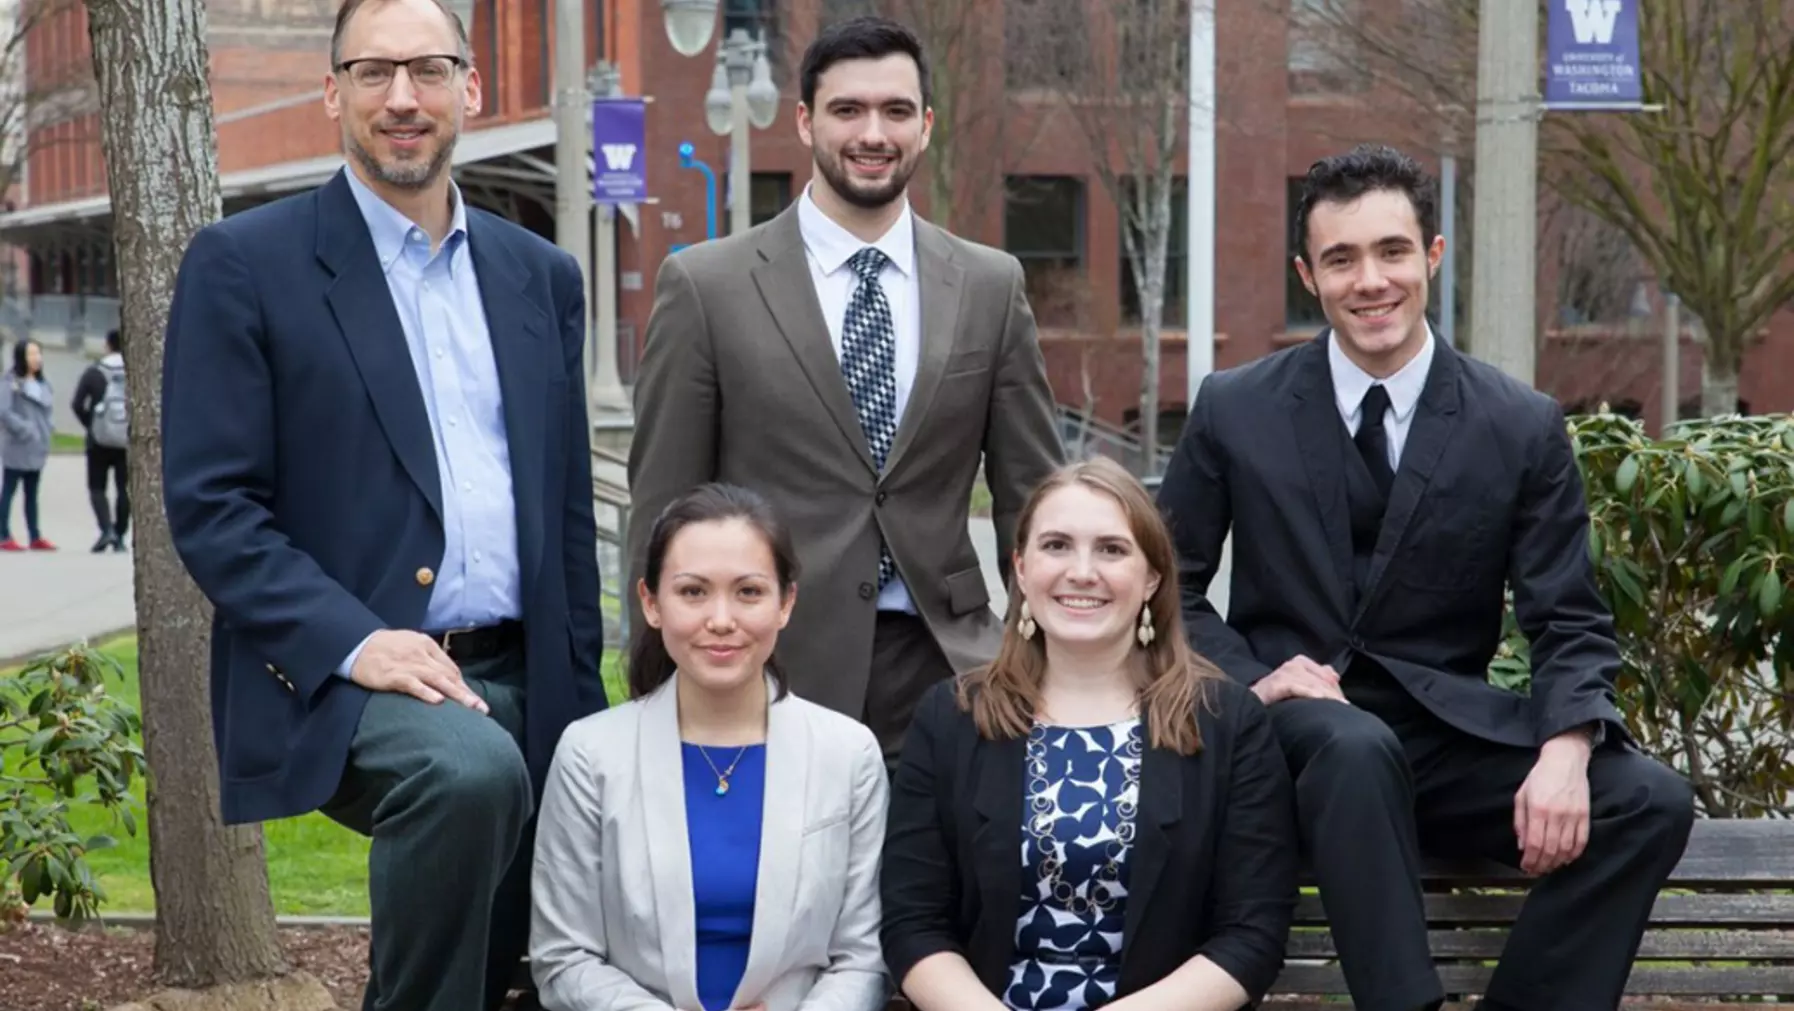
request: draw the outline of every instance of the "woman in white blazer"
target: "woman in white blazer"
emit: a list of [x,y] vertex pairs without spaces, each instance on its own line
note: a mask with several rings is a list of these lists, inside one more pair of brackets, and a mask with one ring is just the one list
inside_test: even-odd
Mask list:
[[796,557],[788,535],[763,498],[741,488],[711,483],[669,504],[652,529],[639,593],[646,621],[629,658],[631,701],[571,724],[558,745],[539,813],[532,883],[531,971],[547,1011],[879,1011],[890,993],[879,941],[878,873],[889,789],[874,735],[858,722],[786,693],[773,652],[796,598]]

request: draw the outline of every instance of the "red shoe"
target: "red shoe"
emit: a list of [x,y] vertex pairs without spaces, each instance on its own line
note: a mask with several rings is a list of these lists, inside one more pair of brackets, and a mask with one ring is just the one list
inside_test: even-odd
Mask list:
[[43,538],[39,537],[31,541],[29,545],[30,550],[37,551],[53,551],[58,550],[54,544]]
[[27,550],[24,546],[18,543],[15,539],[9,538],[0,543],[0,551],[17,552],[21,552]]

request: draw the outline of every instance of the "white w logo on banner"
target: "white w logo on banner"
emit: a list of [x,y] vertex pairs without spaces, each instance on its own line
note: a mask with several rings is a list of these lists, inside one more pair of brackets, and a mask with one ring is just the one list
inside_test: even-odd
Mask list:
[[1564,0],[1565,8],[1571,17],[1576,43],[1584,45],[1594,44],[1605,45],[1611,44],[1614,26],[1622,5],[1622,0]]
[[623,171],[629,168],[634,158],[636,150],[636,145],[630,144],[603,144],[602,149],[607,166],[612,171]]

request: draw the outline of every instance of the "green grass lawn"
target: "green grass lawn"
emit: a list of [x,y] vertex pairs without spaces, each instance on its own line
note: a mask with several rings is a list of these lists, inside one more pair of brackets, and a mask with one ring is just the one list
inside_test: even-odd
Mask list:
[[[277,914],[367,916],[366,886],[368,840],[315,813],[263,824],[270,886]],[[87,859],[107,896],[100,915],[154,911],[154,897],[150,882],[147,814],[143,806],[143,784],[140,779],[132,790],[138,833],[130,837],[106,813],[96,810],[76,810],[72,815],[73,830],[84,837],[104,832],[118,839],[118,847],[91,854]],[[101,649],[120,663],[125,679],[114,688],[115,695],[135,708],[140,705],[136,638],[129,635],[105,644]],[[608,694],[614,699],[625,697],[614,651],[606,651],[604,674]],[[48,902],[40,899],[39,906],[47,909]]]
[[85,435],[62,432],[52,432],[51,452],[62,454],[80,454],[85,452]]

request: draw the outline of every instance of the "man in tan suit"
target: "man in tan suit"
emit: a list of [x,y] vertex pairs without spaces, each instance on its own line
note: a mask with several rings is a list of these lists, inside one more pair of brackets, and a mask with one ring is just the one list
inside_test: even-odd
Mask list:
[[745,233],[685,249],[663,262],[635,393],[636,430],[630,455],[632,584],[640,576],[647,532],[665,503],[700,482],[723,479],[766,494],[795,534],[802,567],[797,604],[779,647],[794,693],[867,722],[893,761],[917,701],[928,686],[994,658],[1001,632],[967,528],[971,488],[983,463],[1006,583],[1017,515],[1032,487],[1064,459],[1020,264],[1007,254],[957,238],[911,214],[904,191],[927,144],[932,119],[926,58],[914,34],[887,19],[858,18],[825,29],[804,54],[796,126],[813,153],[815,172],[805,192],[778,217]]

